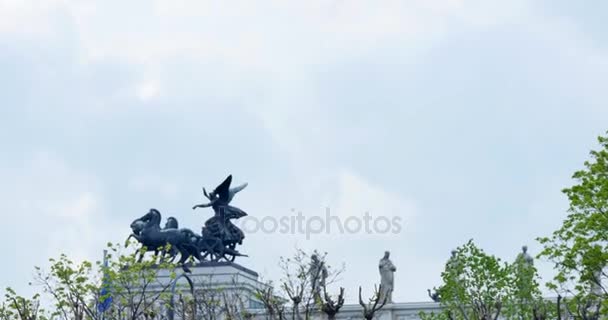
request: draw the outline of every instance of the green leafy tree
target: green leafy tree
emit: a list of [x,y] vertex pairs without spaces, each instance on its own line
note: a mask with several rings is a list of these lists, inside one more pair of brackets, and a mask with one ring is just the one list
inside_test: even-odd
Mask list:
[[449,320],[453,319],[453,318],[449,312],[447,311],[436,313],[435,312],[427,313],[423,311],[419,313],[419,316],[421,320]]
[[[163,316],[159,306],[166,305],[170,297],[172,282],[177,277],[176,270],[180,270],[177,265],[164,261],[157,262],[154,258],[138,261],[135,254],[120,254],[120,247],[115,245],[109,245],[109,266],[101,268],[101,273],[108,277],[111,286],[109,291],[112,297],[113,301],[109,314],[118,319],[148,319]],[[169,281],[161,281],[158,276],[160,270],[169,270]],[[104,319],[108,319],[107,313]]]
[[524,255],[519,255],[513,264],[503,263],[497,258],[486,254],[470,242],[454,251],[453,255],[446,265],[446,269],[442,275],[444,283],[439,289],[443,311],[438,313],[419,313],[422,320],[483,319],[496,319],[499,315],[501,319],[518,320],[538,320],[555,319],[556,309],[553,303],[543,298],[539,286],[539,278],[537,270],[531,262],[525,260]]
[[[41,286],[52,302],[54,310],[51,314],[53,318],[58,319],[73,320],[90,319],[94,320],[101,319],[110,320],[115,319],[128,320],[160,318],[165,305],[169,298],[172,281],[176,276],[177,265],[166,262],[158,262],[153,259],[145,259],[141,261],[137,260],[138,250],[123,254],[119,245],[108,244],[108,265],[98,262],[94,264],[87,261],[76,263],[63,254],[57,259],[50,259],[51,265],[48,271],[36,266],[35,283]],[[112,299],[109,309],[102,313],[96,307],[107,299]],[[169,281],[159,279],[158,274],[159,270],[169,270]],[[103,286],[107,293],[102,295]]]
[[521,253],[510,267],[510,275],[512,279],[512,293],[507,299],[503,314],[506,319],[523,320],[531,319],[536,320],[555,319],[556,315],[554,303],[544,298],[540,289],[539,276],[536,267],[530,262],[527,261]]
[[[244,304],[245,298],[236,293],[229,296],[221,290],[209,290],[208,283],[197,283],[202,290],[194,290],[194,283],[191,278],[184,274],[178,276],[182,271],[178,265],[151,257],[140,260],[139,255],[146,252],[146,248],[135,249],[128,243],[126,248],[109,243],[107,247],[106,263],[101,262],[93,263],[88,261],[76,262],[64,254],[55,259],[49,259],[50,267],[46,268],[36,267],[34,286],[42,291],[29,299],[19,296],[10,288],[6,288],[5,301],[0,303],[0,320],[140,320],[171,319],[174,314],[183,319],[224,319],[239,320],[252,318],[245,310]],[[107,308],[103,313],[97,308],[100,304],[110,301]],[[188,280],[188,285],[182,285],[177,281],[183,277]],[[50,306],[48,311],[41,309],[41,305]]]
[[562,190],[567,195],[570,204],[568,214],[561,227],[550,236],[538,239],[544,248],[539,257],[547,259],[555,264],[557,275],[547,286],[564,298],[564,306],[570,315],[578,319],[600,319],[608,314],[608,307],[605,269],[608,262],[608,135],[597,137],[601,149],[590,151],[591,160],[584,162],[584,169],[575,172],[573,176],[575,184],[571,187]]
[[470,240],[464,245],[456,249],[446,266],[445,270],[442,274],[443,285],[437,289],[441,298],[441,304],[444,308],[444,312],[439,314],[420,314],[425,319],[437,319],[494,320],[500,316],[504,305],[513,294],[513,280],[510,266],[494,256],[487,254],[479,248]]
[[54,303],[55,310],[52,316],[64,319],[73,319],[78,320],[86,318],[96,318],[95,305],[95,297],[98,286],[92,279],[93,271],[92,264],[87,261],[80,263],[76,263],[69,259],[66,255],[62,254],[58,259],[49,259],[51,266],[48,272],[36,266],[36,279],[37,283],[42,285],[44,292],[49,294]]
[[6,288],[5,301],[0,307],[0,320],[47,320],[48,316],[43,308],[41,308],[40,295],[36,294],[30,299],[17,295],[15,291],[10,288]]

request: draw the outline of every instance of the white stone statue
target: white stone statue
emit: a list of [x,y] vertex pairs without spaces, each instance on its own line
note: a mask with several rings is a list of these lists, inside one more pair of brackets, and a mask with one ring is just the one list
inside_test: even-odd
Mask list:
[[328,271],[323,261],[322,262],[317,253],[312,254],[309,270],[309,274],[311,282],[312,290],[313,297],[318,301],[321,297],[322,291],[325,286],[328,275]]
[[384,301],[385,298],[387,303],[392,303],[392,294],[394,287],[394,272],[396,271],[396,267],[393,264],[389,258],[391,252],[386,251],[383,258],[379,261],[379,270],[381,278],[381,282],[380,301]]

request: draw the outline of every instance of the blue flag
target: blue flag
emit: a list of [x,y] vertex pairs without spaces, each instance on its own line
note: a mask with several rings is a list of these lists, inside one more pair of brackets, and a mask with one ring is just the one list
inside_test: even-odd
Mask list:
[[104,260],[103,264],[104,268],[104,273],[100,295],[100,300],[97,306],[98,312],[102,313],[108,310],[112,303],[112,298],[110,294],[110,284],[111,286],[110,278],[107,273],[108,263],[107,256],[107,252],[108,251],[104,250]]

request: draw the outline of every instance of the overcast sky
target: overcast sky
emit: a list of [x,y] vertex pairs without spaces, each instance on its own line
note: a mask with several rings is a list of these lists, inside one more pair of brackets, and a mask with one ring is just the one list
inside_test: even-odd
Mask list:
[[[198,232],[212,210],[190,208],[203,200],[200,187],[212,188],[232,172],[235,183],[250,182],[232,203],[255,217],[286,217],[300,211],[305,216],[325,216],[325,207],[338,217],[400,217],[403,226],[398,234],[342,234],[319,235],[250,233],[240,250],[251,257],[238,260],[267,279],[276,279],[278,257],[292,254],[295,247],[328,251],[331,264],[347,266],[341,280],[350,301],[354,301],[358,284],[369,290],[379,281],[378,262],[386,249],[397,267],[395,301],[427,301],[426,289],[440,284],[440,274],[451,250],[472,238],[485,250],[511,262],[525,243],[535,255],[540,249],[534,239],[551,233],[566,215],[567,201],[559,190],[572,184],[571,174],[582,166],[599,135],[608,130],[608,2],[451,0],[369,1],[358,0],[254,1],[140,1],[0,0],[0,187],[2,216],[0,287],[11,286],[27,294],[34,267],[63,252],[76,259],[100,259],[106,241],[124,242],[131,221],[154,207]],[[550,277],[550,266],[539,262],[543,277]]]

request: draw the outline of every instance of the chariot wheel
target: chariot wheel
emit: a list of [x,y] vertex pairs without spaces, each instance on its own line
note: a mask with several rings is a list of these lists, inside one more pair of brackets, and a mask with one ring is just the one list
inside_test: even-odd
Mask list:
[[222,257],[222,256],[215,252],[208,252],[203,255],[203,259],[209,259],[206,261],[215,262],[216,262],[223,258]]
[[203,261],[216,262],[218,261],[223,257],[211,247],[207,247],[203,250],[204,254],[202,256]]
[[222,258],[227,261],[230,262],[234,262],[236,258],[236,256],[234,253],[230,253],[233,252],[235,252],[236,244],[235,242],[229,242],[231,243],[227,243],[225,247],[230,250],[232,252],[226,252],[224,251],[222,255]]
[[210,258],[212,262],[217,262],[222,259],[222,256],[220,254],[216,253],[212,253]]
[[223,259],[229,262],[234,262],[236,257],[235,255],[227,253],[224,253],[222,257],[223,257]]

